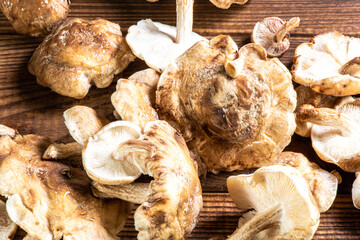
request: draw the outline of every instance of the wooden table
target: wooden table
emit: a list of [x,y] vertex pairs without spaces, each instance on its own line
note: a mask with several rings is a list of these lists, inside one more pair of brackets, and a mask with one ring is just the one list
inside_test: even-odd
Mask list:
[[[0,14],[0,123],[17,129],[23,134],[33,133],[50,137],[55,142],[70,142],[71,138],[63,122],[62,112],[66,109],[77,104],[93,107],[101,116],[112,118],[113,107],[110,102],[110,96],[115,90],[115,83],[105,89],[92,88],[86,98],[78,100],[58,95],[43,87],[36,84],[35,77],[29,74],[27,70],[27,63],[34,50],[42,40],[38,38],[33,38],[16,34],[4,15]],[[249,42],[250,34],[255,23],[265,17],[277,16],[287,20],[295,16],[301,17],[301,25],[291,33],[291,49],[280,59],[287,67],[291,67],[294,50],[296,46],[303,42],[309,41],[314,35],[324,32],[334,30],[350,35],[360,37],[360,1],[348,0],[253,0],[242,6],[234,5],[228,10],[218,9],[207,0],[196,0],[194,14],[194,31],[208,38],[221,34],[230,34],[239,46]],[[321,222],[314,239],[360,239],[360,211],[353,207],[351,197],[351,188],[354,176],[319,160],[314,152],[308,139],[294,135],[292,143],[287,149],[302,152],[311,159],[327,170],[337,169],[343,177],[343,183],[339,185],[339,193],[333,206],[329,211],[321,215]],[[130,25],[135,24],[138,20],[147,18],[167,24],[175,25],[175,0],[161,0],[157,3],[149,3],[144,0],[120,0],[116,1],[84,0],[73,0],[69,17],[76,17],[89,18],[102,17],[120,24],[124,35]],[[236,229],[238,219],[241,213],[235,206],[227,193],[225,185],[226,177],[234,173],[224,173],[216,176],[210,174],[207,179],[203,181],[204,201],[204,207],[197,226],[194,230],[189,239],[205,239],[217,235],[229,235]],[[137,233],[134,228],[134,221],[131,215],[122,234],[122,239],[135,239]],[[138,70],[146,68],[145,64],[139,60],[135,60],[122,75],[126,77]]]

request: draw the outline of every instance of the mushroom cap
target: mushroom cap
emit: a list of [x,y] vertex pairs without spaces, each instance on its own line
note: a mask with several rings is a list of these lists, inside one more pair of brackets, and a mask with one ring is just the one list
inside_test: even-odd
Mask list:
[[96,111],[89,107],[77,105],[66,110],[63,115],[65,120],[65,124],[68,129],[70,134],[77,143],[84,145],[88,138],[93,135],[101,129],[108,121],[104,119],[100,119],[97,115]]
[[195,226],[202,206],[202,193],[201,186],[197,171],[185,142],[181,135],[165,121],[152,121],[147,124],[144,129],[144,134],[141,140],[130,140],[119,147],[120,155],[123,150],[132,149],[133,152],[144,150],[144,145],[147,146],[147,155],[138,160],[144,173],[154,177],[150,184],[150,193],[146,198],[145,202],[138,207],[134,214],[135,228],[139,231],[137,239],[184,239],[188,236]]
[[90,181],[85,172],[54,161],[46,161],[41,159],[42,154],[51,143],[48,139],[34,135],[28,135],[22,136],[18,135],[13,139],[6,135],[0,138],[0,149],[3,145],[10,146],[4,156],[1,152],[0,161],[0,194],[7,197],[6,208],[10,218],[30,235],[39,239],[77,239],[81,240],[90,239],[117,239],[116,235],[122,228],[133,205],[117,200],[109,200],[103,201],[92,196]]
[[297,113],[297,117],[303,121],[308,121],[313,123],[311,134],[312,146],[320,158],[325,161],[336,164],[345,171],[352,172],[360,171],[360,147],[357,143],[360,139],[360,99],[354,99],[351,103],[350,101],[337,105],[335,109],[325,108],[315,108],[310,105],[303,105]]
[[[268,57],[280,57],[288,50],[290,45],[289,36],[289,31],[293,28],[299,26],[300,18],[292,18],[287,22],[277,17],[267,17],[261,21],[256,23],[252,32],[251,39],[252,42],[262,46],[266,50]],[[285,36],[281,39],[277,40],[277,36],[279,32],[283,30],[285,31],[286,25],[289,25],[289,23],[295,25],[291,28],[284,32]]]
[[73,19],[68,19],[54,29],[51,34],[47,36],[34,53],[30,60],[28,67],[29,71],[37,77],[38,84],[49,87],[54,91],[62,95],[77,98],[84,98],[93,82],[99,88],[104,88],[110,85],[113,80],[114,75],[118,74],[123,71],[134,58],[122,35],[119,25],[100,18],[90,21],[78,18]]
[[14,28],[18,33],[23,34],[30,35],[35,37],[42,36],[46,36],[51,30],[54,25],[67,17],[69,8],[70,2],[69,0],[49,0],[45,1],[33,0],[20,1],[16,0],[6,0],[0,2],[0,8],[4,14],[9,20]]
[[[230,37],[221,35],[214,38],[209,42],[200,41],[187,51],[165,70],[159,79],[157,94],[157,104],[160,118],[168,121],[178,130],[182,133],[186,141],[192,141],[189,147],[194,148],[207,166],[209,171],[216,172],[223,170],[229,171],[262,166],[270,162],[288,144],[295,129],[295,121],[293,112],[296,104],[296,94],[292,85],[291,75],[284,65],[277,59],[267,59],[265,50],[261,46],[254,44],[245,45],[237,53],[237,46]],[[235,77],[229,77],[228,72]],[[238,54],[238,58],[234,59]]]
[[219,8],[226,9],[231,8],[229,7],[233,4],[238,4],[242,5],[246,3],[249,0],[210,0],[210,2],[212,2],[215,6]]
[[280,220],[280,227],[278,230],[276,239],[311,239],[319,225],[320,213],[314,200],[308,184],[300,172],[295,168],[287,166],[274,165],[261,168],[249,175],[230,176],[227,181],[228,190],[237,207],[242,210],[254,209],[256,212],[255,216],[278,204],[282,209],[282,216]]
[[88,139],[84,146],[82,155],[84,168],[90,178],[100,183],[107,184],[121,184],[130,183],[137,179],[141,174],[141,172],[131,156],[127,156],[127,155],[119,157],[116,152],[120,144],[130,139],[138,139],[141,135],[141,128],[131,122],[125,121],[116,121],[110,123],[102,128],[99,132],[88,138]]
[[359,63],[360,39],[351,37],[345,36],[337,32],[330,32],[318,35],[308,43],[304,43],[298,46],[295,51],[294,61],[292,74],[295,82],[310,87],[315,91],[324,94],[336,96],[345,96],[359,94],[360,92],[360,82],[359,78],[360,74]]
[[178,44],[174,42],[176,35],[176,27],[171,26],[152,21],[149,19],[138,21],[137,25],[133,25],[128,29],[128,33],[126,37],[126,40],[133,53],[139,58],[145,61],[148,66],[159,72],[163,72],[168,65],[198,41],[206,39],[195,33],[192,33],[190,38],[184,44]]
[[358,173],[356,173],[356,178],[353,184],[352,189],[352,199],[354,206],[358,209],[360,209],[360,178]]
[[17,229],[17,225],[10,219],[6,211],[6,204],[2,201],[0,199],[0,239],[5,239],[3,240],[12,239],[15,234]]
[[279,164],[284,164],[295,168],[300,171],[308,183],[313,196],[316,202],[319,209],[320,213],[326,212],[330,208],[334,201],[337,193],[338,184],[338,180],[336,176],[322,169],[316,164],[308,160],[304,155],[300,153],[290,152],[283,152],[275,159],[274,163]]

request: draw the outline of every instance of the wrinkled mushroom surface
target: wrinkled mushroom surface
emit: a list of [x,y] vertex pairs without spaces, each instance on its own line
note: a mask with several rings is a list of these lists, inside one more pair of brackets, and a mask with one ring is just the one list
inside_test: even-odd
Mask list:
[[70,2],[69,0],[28,0],[24,1],[14,0],[4,0],[0,2],[0,8],[4,14],[9,20],[15,29],[18,33],[23,34],[30,35],[35,37],[47,35],[51,30],[54,25],[60,21],[66,18],[68,13]]
[[102,200],[94,198],[91,193],[90,181],[85,172],[79,169],[75,169],[60,163],[41,160],[41,157],[45,150],[51,143],[48,139],[34,135],[16,136],[12,139],[9,135],[0,137],[0,149],[2,149],[0,157],[0,194],[7,197],[6,208],[10,218],[30,235],[39,239],[62,239],[66,240],[75,239],[117,239],[116,234],[122,229],[132,205],[119,200]]
[[310,87],[315,91],[324,94],[336,96],[345,96],[359,94],[360,92],[360,66],[359,55],[360,47],[360,39],[347,36],[345,36],[337,32],[329,32],[317,36],[308,43],[304,43],[298,46],[295,51],[294,61],[292,74],[295,82]]
[[320,213],[326,212],[330,208],[334,201],[337,193],[338,181],[337,177],[330,173],[322,169],[316,164],[308,160],[304,155],[300,153],[290,152],[282,152],[274,161],[275,164],[282,164],[293,167],[300,171],[308,183],[312,194],[316,202],[319,209]]
[[290,31],[296,27],[298,27],[300,23],[300,18],[296,17],[292,18],[288,21],[284,21],[277,17],[268,17],[259,22],[257,22],[253,30],[251,37],[251,41],[262,46],[266,51],[269,57],[280,57],[288,50],[290,45],[289,36]]
[[54,91],[62,95],[80,99],[84,97],[93,83],[99,88],[104,88],[109,86],[113,80],[114,75],[123,71],[134,58],[125,40],[122,36],[119,25],[100,18],[93,20],[77,19],[68,19],[54,29],[51,34],[47,36],[34,53],[29,63],[28,68],[30,72],[36,76],[38,84],[49,87]]
[[292,167],[287,166],[273,165],[274,166],[263,167],[249,175],[244,175],[232,176],[228,178],[227,184],[230,195],[239,209],[244,210],[254,209],[256,214],[247,214],[245,221],[241,221],[239,227],[229,239],[239,240],[245,239],[311,239],[319,225],[320,213],[314,200],[308,184],[300,171]]
[[165,70],[159,80],[156,100],[160,118],[168,121],[178,130],[182,133],[186,141],[191,141],[188,146],[195,149],[210,171],[215,172],[222,170],[230,171],[240,169],[263,166],[268,163],[287,146],[295,129],[295,121],[293,112],[296,104],[296,94],[293,88],[290,73],[278,59],[267,59],[265,50],[261,46],[254,44],[245,45],[237,53],[237,46],[229,36],[220,35],[214,38],[210,42],[200,41],[187,51]]
[[352,172],[356,172],[360,171],[360,148],[357,142],[360,141],[360,99],[354,99],[351,101],[349,100],[335,106],[335,109],[325,108],[316,108],[310,105],[304,105],[297,111],[297,117],[302,121],[312,123],[311,134],[312,146],[320,158],[325,161],[336,164],[345,171]]

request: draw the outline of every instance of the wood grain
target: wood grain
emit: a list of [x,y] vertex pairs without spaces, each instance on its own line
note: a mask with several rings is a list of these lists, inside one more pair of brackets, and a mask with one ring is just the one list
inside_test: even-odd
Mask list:
[[[93,107],[103,117],[113,119],[112,113],[113,108],[110,102],[110,96],[115,90],[115,82],[109,87],[105,89],[92,88],[88,96],[81,100],[77,100],[55,94],[48,89],[37,85],[34,77],[27,70],[27,63],[33,52],[42,40],[41,38],[33,38],[16,34],[4,15],[0,13],[0,124],[4,124],[17,129],[23,134],[33,133],[50,137],[55,142],[68,142],[72,140],[64,124],[62,115],[63,111],[77,104]],[[280,60],[290,69],[295,47],[301,43],[309,41],[314,35],[324,32],[335,30],[353,36],[360,36],[360,25],[358,21],[360,13],[360,0],[251,0],[243,6],[235,5],[228,10],[218,9],[207,0],[196,0],[194,14],[194,30],[204,36],[210,38],[219,34],[230,34],[239,46],[249,42],[252,29],[256,22],[266,17],[277,16],[286,19],[296,16],[301,18],[301,25],[291,33],[291,48]],[[350,196],[354,174],[344,172],[332,165],[325,163],[318,158],[312,148],[309,140],[295,135],[287,150],[302,152],[310,159],[329,171],[335,169],[340,172],[344,182],[339,185],[339,194],[334,204],[330,210],[321,216],[321,222],[314,239],[360,239],[360,212],[353,207]],[[102,17],[120,24],[124,35],[131,24],[135,24],[138,20],[148,18],[168,24],[175,25],[175,0],[170,1],[160,0],[156,3],[150,3],[143,0],[72,0],[69,17],[95,18]],[[202,180],[204,195],[204,207],[198,224],[189,239],[205,239],[217,235],[227,236],[235,230],[241,212],[235,206],[226,192],[226,178],[231,175],[243,173],[243,170],[231,173],[222,173],[218,175],[208,174],[207,178]],[[135,239],[136,235],[133,218],[130,217],[122,234],[122,239]],[[122,76],[126,77],[133,73],[147,67],[141,60],[135,60],[125,71]]]

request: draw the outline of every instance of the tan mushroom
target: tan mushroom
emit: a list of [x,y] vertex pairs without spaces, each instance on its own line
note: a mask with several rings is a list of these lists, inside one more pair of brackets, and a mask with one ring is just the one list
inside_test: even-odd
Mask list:
[[352,189],[352,199],[354,206],[358,209],[360,209],[360,179],[359,174],[360,173],[356,172],[356,178],[353,184]]
[[232,4],[237,4],[241,5],[245,4],[248,0],[210,0],[216,7],[224,9],[228,9]]
[[273,165],[274,166],[263,167],[249,175],[230,176],[227,181],[228,190],[237,207],[242,210],[254,209],[256,214],[247,214],[245,221],[240,221],[240,225],[236,231],[228,238],[229,240],[254,239],[311,239],[319,225],[320,213],[314,200],[308,184],[302,175],[301,172],[292,167],[287,166]]
[[356,172],[360,171],[360,148],[356,142],[360,141],[360,124],[359,120],[360,110],[360,99],[355,99],[335,106],[335,109],[325,108],[316,108],[310,105],[304,105],[297,111],[297,117],[302,121],[312,123],[311,134],[312,146],[320,158],[325,161],[336,164],[344,170],[350,172]]
[[98,19],[89,21],[83,19],[77,18],[75,19],[68,19],[54,29],[51,34],[47,36],[34,53],[30,60],[28,67],[29,71],[36,76],[38,84],[49,87],[54,91],[62,95],[80,99],[85,97],[93,82],[99,88],[103,88],[107,87],[112,83],[114,75],[118,74],[123,71],[134,58],[126,42],[121,33],[120,26],[116,24],[103,19]]
[[35,37],[42,36],[46,36],[50,32],[54,25],[61,21],[67,17],[70,3],[70,0],[28,0],[24,1],[14,0],[4,0],[0,2],[0,8],[4,14],[9,20],[14,28],[18,33],[23,34],[30,35]]
[[256,23],[251,36],[251,41],[262,46],[266,50],[268,57],[280,57],[288,50],[290,45],[289,36],[290,31],[299,26],[300,22],[300,18],[298,17],[291,18],[289,21],[284,21],[277,17],[267,17],[261,21]]
[[338,180],[336,176],[322,169],[316,164],[308,160],[304,155],[300,153],[290,152],[282,152],[274,161],[275,164],[282,164],[293,167],[299,170],[308,183],[312,194],[320,212],[321,213],[326,212],[330,208],[334,201],[337,193],[338,184]]
[[337,32],[328,32],[330,33],[321,34],[312,39],[310,43],[304,43],[298,46],[295,51],[293,70],[292,72],[294,81],[300,84],[311,87],[315,91],[324,94],[336,96],[345,96],[359,94],[360,92],[360,82],[359,77],[360,75],[359,60],[360,39],[351,37],[345,36]]
[[176,0],[177,19],[176,28],[174,27],[156,22],[152,22],[150,19],[138,21],[137,25],[130,26],[126,39],[126,40],[134,54],[139,58],[145,61],[148,66],[159,72],[161,72],[173,61],[199,40],[206,40],[198,34],[192,32],[193,18],[193,0]]
[[6,204],[2,201],[0,199],[0,239],[6,240],[13,239],[17,229],[17,225],[10,219],[6,211]]
[[90,181],[85,172],[53,161],[45,161],[40,158],[51,143],[49,139],[34,135],[16,136],[12,139],[9,135],[0,137],[0,148],[7,146],[6,154],[1,153],[0,160],[0,195],[7,196],[6,208],[10,218],[31,236],[40,239],[62,239],[66,240],[75,239],[83,240],[96,239],[119,239],[115,236],[123,227],[132,205],[120,200],[102,200],[94,198],[91,193]]
[[286,67],[277,59],[268,59],[265,51],[261,46],[254,44],[245,45],[237,53],[237,47],[231,37],[221,35],[212,39],[210,43],[203,41],[197,43],[180,57],[164,71],[159,80],[157,94],[157,104],[160,118],[168,121],[178,130],[182,133],[190,148],[195,150],[207,166],[209,171],[216,173],[222,170],[229,171],[263,166],[271,162],[288,144],[295,129],[295,118],[293,113],[296,103],[296,94],[293,88],[290,74]]
[[82,154],[82,150],[83,146],[77,142],[71,142],[73,143],[63,144],[59,144],[55,143],[50,145],[49,146],[44,153],[42,157],[44,159],[65,159],[70,158],[75,156],[79,156]]

